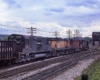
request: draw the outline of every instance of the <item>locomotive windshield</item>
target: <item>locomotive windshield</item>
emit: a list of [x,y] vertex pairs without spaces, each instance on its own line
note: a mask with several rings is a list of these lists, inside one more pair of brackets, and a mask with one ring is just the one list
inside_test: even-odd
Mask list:
[[8,38],[9,41],[15,41],[17,43],[21,43],[23,40],[22,36],[20,35],[10,35]]
[[16,36],[16,38],[21,38],[21,36]]

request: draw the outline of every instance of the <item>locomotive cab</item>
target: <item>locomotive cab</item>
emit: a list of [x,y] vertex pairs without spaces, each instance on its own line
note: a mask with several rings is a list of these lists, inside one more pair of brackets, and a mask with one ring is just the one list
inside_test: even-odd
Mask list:
[[19,35],[17,35],[13,34],[9,36],[8,39],[10,41],[15,41],[17,46],[17,49],[15,49],[19,52],[22,52],[22,48],[26,47],[25,46],[25,40],[23,36]]

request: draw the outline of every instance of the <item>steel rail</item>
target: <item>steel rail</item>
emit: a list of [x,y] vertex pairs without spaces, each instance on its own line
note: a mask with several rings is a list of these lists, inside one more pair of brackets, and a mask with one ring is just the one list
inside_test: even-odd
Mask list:
[[58,73],[64,69],[68,68],[76,64],[77,64],[78,61],[82,59],[86,58],[92,55],[98,54],[99,52],[98,51],[90,54],[83,55],[79,57],[77,56],[78,57],[71,59],[73,60],[68,60],[68,61],[53,67],[38,73],[34,75],[32,75],[21,80],[44,80],[51,76],[52,74],[53,76],[57,73]]
[[72,59],[77,56],[80,57],[82,55],[87,54],[92,52],[90,51],[84,51],[86,52],[81,52],[73,54],[72,54],[65,56],[54,58],[46,60],[44,60],[40,62],[38,62],[28,65],[18,68],[7,71],[1,72],[0,74],[0,78],[3,78],[11,76],[16,74],[30,70],[35,70],[41,68],[42,68],[51,64],[53,64],[58,62],[69,61],[67,60]]

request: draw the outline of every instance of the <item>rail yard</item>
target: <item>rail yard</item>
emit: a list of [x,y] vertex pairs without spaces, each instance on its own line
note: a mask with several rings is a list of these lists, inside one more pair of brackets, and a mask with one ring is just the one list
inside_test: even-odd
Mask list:
[[0,0],[0,80],[100,80],[100,18],[100,0]]

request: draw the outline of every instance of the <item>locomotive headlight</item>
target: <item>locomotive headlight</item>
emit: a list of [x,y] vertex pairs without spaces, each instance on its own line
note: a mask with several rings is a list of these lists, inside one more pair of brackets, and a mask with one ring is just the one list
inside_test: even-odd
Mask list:
[[41,42],[37,42],[37,44],[43,44]]
[[17,42],[15,43],[21,43],[21,41],[22,40],[18,39],[13,40]]

